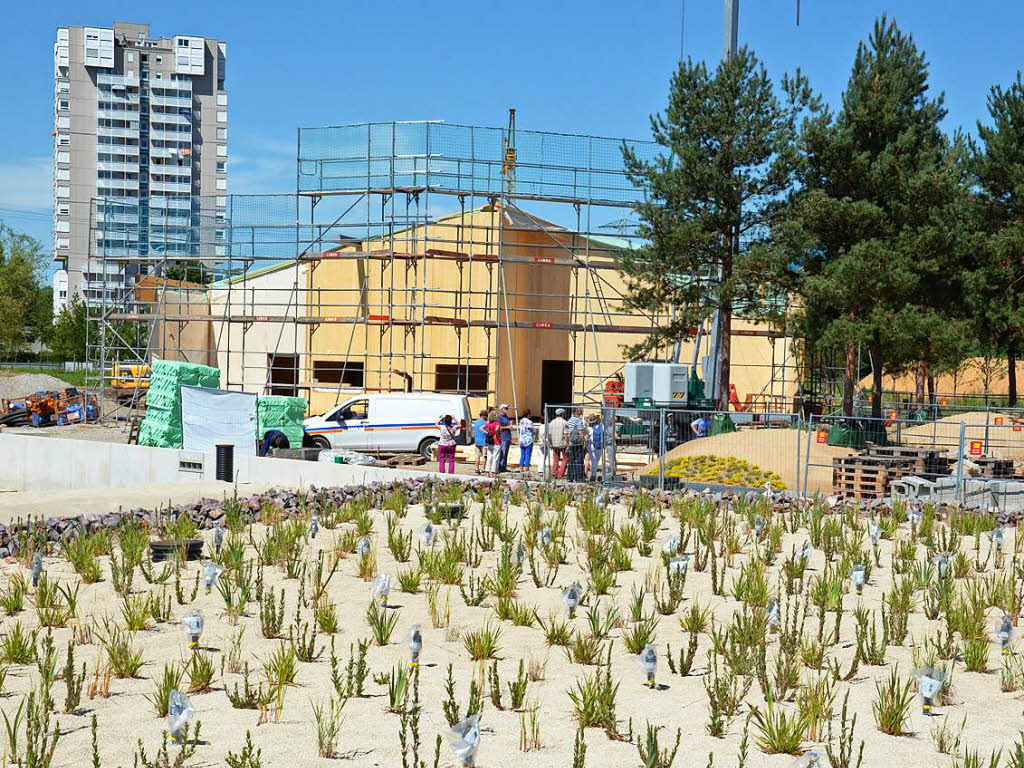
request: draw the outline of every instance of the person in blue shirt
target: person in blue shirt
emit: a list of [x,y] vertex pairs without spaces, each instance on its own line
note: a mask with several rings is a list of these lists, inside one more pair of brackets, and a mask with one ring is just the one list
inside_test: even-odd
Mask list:
[[691,424],[691,430],[696,438],[700,438],[707,437],[710,424],[710,420],[703,414]]
[[271,429],[265,432],[259,452],[258,456],[267,456],[271,448],[279,448],[286,449],[290,447],[290,443],[286,435],[279,430]]
[[480,475],[482,463],[486,458],[486,434],[483,428],[487,421],[487,410],[481,410],[478,415],[478,418],[473,422],[472,429],[476,454],[476,472]]
[[511,433],[512,429],[511,420],[508,414],[508,404],[501,404],[499,411],[500,447],[500,451],[497,472],[503,472],[507,471],[507,462],[509,451],[511,444]]

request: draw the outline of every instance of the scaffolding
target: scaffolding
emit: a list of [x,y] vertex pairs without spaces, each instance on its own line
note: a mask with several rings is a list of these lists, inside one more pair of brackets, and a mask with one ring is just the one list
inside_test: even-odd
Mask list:
[[[606,382],[623,368],[621,345],[637,341],[667,319],[623,308],[622,254],[639,245],[628,213],[644,194],[628,179],[622,159],[625,144],[641,159],[654,159],[662,149],[652,142],[518,130],[512,118],[507,129],[434,122],[388,122],[298,129],[296,193],[283,195],[191,198],[188,226],[154,227],[123,201],[95,200],[89,269],[122,275],[123,289],[103,292],[90,303],[90,358],[98,363],[98,389],[116,384],[115,363],[148,363],[154,358],[180,359],[220,366],[224,388],[300,395],[330,405],[350,391],[452,391],[493,403],[496,397],[537,408],[555,391],[545,377],[568,376],[572,386],[562,401],[600,403]],[[763,329],[746,331],[773,341],[765,400],[786,394],[798,371],[780,332]],[[150,235],[141,245],[136,232],[145,225]]]

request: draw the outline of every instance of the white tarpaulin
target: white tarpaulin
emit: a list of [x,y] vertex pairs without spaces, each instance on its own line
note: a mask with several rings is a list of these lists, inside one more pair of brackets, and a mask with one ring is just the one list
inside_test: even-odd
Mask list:
[[197,387],[181,386],[181,413],[183,437],[183,449],[214,453],[216,445],[230,443],[235,445],[235,455],[255,455],[257,418],[256,411],[257,398],[255,394]]

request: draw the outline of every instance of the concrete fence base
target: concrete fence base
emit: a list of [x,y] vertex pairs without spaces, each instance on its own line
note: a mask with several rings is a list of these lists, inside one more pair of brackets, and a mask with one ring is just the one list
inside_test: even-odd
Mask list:
[[[215,480],[215,455],[184,450],[17,434],[0,434],[0,489],[11,491],[47,491],[138,486],[153,484],[198,483]],[[257,483],[292,487],[348,485],[437,475],[431,472],[330,464],[307,461],[235,455],[235,482],[240,484]]]

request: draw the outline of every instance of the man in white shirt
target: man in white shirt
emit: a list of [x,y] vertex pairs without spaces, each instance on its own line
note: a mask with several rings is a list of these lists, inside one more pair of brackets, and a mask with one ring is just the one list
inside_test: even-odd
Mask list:
[[547,427],[546,438],[552,453],[552,476],[560,479],[564,474],[567,462],[566,432],[567,423],[564,417],[565,411],[562,407],[555,410],[555,418],[550,421]]

